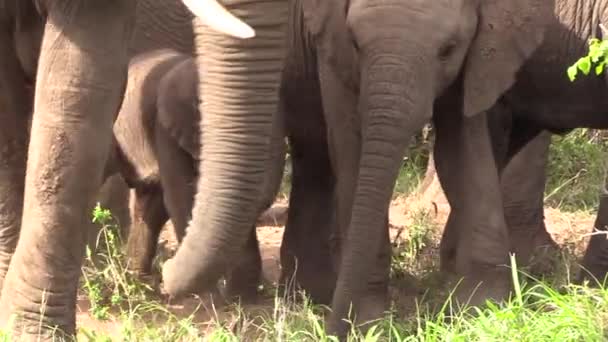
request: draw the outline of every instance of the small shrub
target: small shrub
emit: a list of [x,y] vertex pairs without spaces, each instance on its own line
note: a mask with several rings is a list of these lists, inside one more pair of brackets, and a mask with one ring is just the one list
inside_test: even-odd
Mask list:
[[110,309],[115,308],[120,308],[133,305],[136,301],[144,301],[147,294],[151,293],[151,289],[137,280],[136,276],[127,269],[127,259],[121,248],[122,244],[119,227],[109,210],[102,208],[98,203],[93,212],[93,222],[101,226],[97,241],[95,256],[87,245],[85,264],[83,268],[84,287],[91,305],[90,311],[93,317],[100,320],[106,320],[110,318]]
[[398,278],[403,276],[405,272],[424,267],[421,262],[420,257],[424,250],[430,247],[434,244],[433,239],[433,234],[434,226],[432,218],[430,214],[427,210],[420,210],[412,213],[412,221],[407,228],[407,236],[402,239],[396,239],[393,245],[393,252],[391,266],[391,278]]

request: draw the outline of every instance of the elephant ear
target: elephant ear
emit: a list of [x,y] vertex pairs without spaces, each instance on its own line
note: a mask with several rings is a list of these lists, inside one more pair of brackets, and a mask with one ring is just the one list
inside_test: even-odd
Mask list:
[[[347,12],[349,4],[349,0],[301,0],[294,1],[295,15],[296,20],[302,20],[302,26],[306,32],[304,34],[313,43],[318,57],[331,65],[340,65],[340,67],[335,69],[341,79],[350,84],[356,83],[353,78],[359,75],[357,68],[357,55],[353,46],[350,32],[347,25]],[[301,14],[297,13],[301,10]]]
[[198,75],[195,63],[193,59],[187,59],[168,72],[159,83],[157,102],[157,122],[182,149],[188,153],[195,159],[199,159],[200,143],[199,124],[201,117],[199,112],[198,93]]
[[553,17],[554,1],[546,0],[479,0],[479,19],[476,36],[470,47],[466,62],[463,88],[464,94],[463,111],[465,116],[470,116],[483,112],[492,106],[498,98],[514,84],[517,72],[542,43],[549,22]]

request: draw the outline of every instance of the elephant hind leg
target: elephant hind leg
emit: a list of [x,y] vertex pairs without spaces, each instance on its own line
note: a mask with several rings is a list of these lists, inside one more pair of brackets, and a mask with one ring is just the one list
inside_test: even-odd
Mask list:
[[159,186],[135,187],[131,208],[132,224],[129,232],[129,236],[127,244],[127,255],[129,259],[129,268],[142,276],[151,276],[153,260],[156,254],[159,236],[162,228],[169,218],[163,202],[163,196],[162,191]]
[[[534,273],[546,273],[551,271],[555,253],[557,253],[557,245],[547,231],[544,222],[544,196],[549,147],[551,140],[551,134],[545,131],[541,132],[539,128],[536,134],[529,137],[517,151],[510,151],[507,162],[501,173],[501,185],[505,210],[505,216],[508,227],[511,250],[517,258],[517,265],[524,266],[530,264]],[[516,134],[521,135],[522,129],[514,129],[512,135]]]
[[[25,77],[13,48],[0,52],[0,105],[0,256],[0,291],[18,240],[21,223],[28,137],[28,121],[33,100],[26,88]],[[0,46],[15,46],[11,35],[4,31],[0,31]]]
[[287,221],[280,250],[281,270],[280,284],[293,291],[294,279],[296,287],[304,290],[316,303],[329,304],[333,295],[336,277],[332,256],[331,239],[335,220],[334,189],[335,183],[328,152],[328,143],[321,111],[300,112],[302,107],[311,110],[310,106],[301,106],[296,103],[286,112],[291,150],[292,170],[292,180]]

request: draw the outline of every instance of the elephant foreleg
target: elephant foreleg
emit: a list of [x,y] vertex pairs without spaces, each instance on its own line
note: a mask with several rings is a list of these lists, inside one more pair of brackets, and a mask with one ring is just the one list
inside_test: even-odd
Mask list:
[[160,177],[163,193],[164,203],[174,227],[175,235],[180,243],[185,234],[185,230],[191,217],[196,185],[198,165],[190,154],[179,146],[175,139],[168,134],[168,132],[157,123],[154,136]]
[[7,31],[0,31],[0,45],[7,48],[0,51],[0,189],[0,291],[2,288],[3,282],[18,241],[21,222],[28,136],[28,120],[33,99],[26,90],[25,76],[21,71],[18,59],[14,52],[12,36]]
[[108,157],[111,143],[113,118],[118,111],[126,82],[128,58],[127,51],[135,9],[135,2],[125,0],[106,2],[74,1],[42,2],[42,6],[46,5],[47,19],[38,69],[31,139],[29,145],[24,197],[24,209],[21,234],[6,277],[0,302],[0,327],[4,327],[14,315],[11,329],[16,340],[21,334],[26,339],[48,340],[75,334],[75,319],[76,297],[87,235],[85,228],[90,215],[94,197],[101,184],[104,165]]
[[127,255],[129,259],[129,268],[133,270],[141,276],[145,277],[152,275],[152,268],[153,260],[156,254],[159,236],[162,228],[169,218],[163,202],[163,193],[159,186],[154,185],[146,186],[136,187],[134,191],[133,202],[131,206],[131,216],[132,221],[127,244]]
[[[328,67],[325,63],[320,63],[319,68],[319,75],[323,98],[324,115],[328,128],[329,151],[332,167],[336,176],[335,198],[336,204],[336,219],[334,230],[338,238],[333,259],[338,272],[343,272],[339,267],[344,262],[342,254],[345,248],[346,239],[351,221],[351,217],[359,173],[361,150],[360,121],[357,107],[359,103],[357,96],[341,82],[332,68]],[[382,316],[388,307],[388,291],[391,257],[391,247],[390,243],[387,211],[385,215],[383,225],[379,226],[380,246],[371,248],[380,252],[375,257],[370,273],[366,275],[366,285],[357,303],[355,315],[358,323],[372,322]]]
[[[446,229],[455,229],[452,233],[456,239],[456,247],[453,255],[448,255],[450,260],[442,260],[450,263],[456,275],[465,279],[459,284],[456,294],[458,300],[473,305],[480,305],[487,299],[501,300],[507,296],[510,290],[509,284],[508,255],[509,249],[507,225],[504,216],[503,205],[498,172],[493,155],[486,114],[482,114],[469,118],[464,118],[452,114],[453,108],[457,108],[457,97],[440,99],[436,106],[434,120],[436,129],[435,156],[438,175],[451,207],[449,222],[455,225]],[[447,169],[444,159],[455,161]]]

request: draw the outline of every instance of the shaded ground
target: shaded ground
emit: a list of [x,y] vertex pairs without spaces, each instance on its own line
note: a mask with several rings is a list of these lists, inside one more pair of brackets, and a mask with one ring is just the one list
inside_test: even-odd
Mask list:
[[[391,292],[397,309],[403,314],[408,314],[415,306],[416,301],[425,296],[425,292],[433,293],[437,274],[432,273],[437,261],[437,243],[441,234],[440,228],[445,222],[450,208],[440,196],[428,196],[424,198],[399,198],[393,201],[390,214],[391,239],[396,244],[405,243],[410,235],[408,227],[417,227],[424,223],[429,230],[426,243],[417,258],[422,266],[416,267],[415,274],[404,273],[396,276],[391,286]],[[258,233],[263,259],[264,277],[269,289],[275,284],[279,275],[279,250],[286,213],[286,201],[281,200],[259,220]],[[580,256],[588,239],[582,237],[590,232],[594,217],[583,213],[563,213],[556,209],[546,208],[546,224],[554,239],[562,246]],[[235,311],[216,303],[215,307],[209,299],[192,298],[170,302],[161,296],[160,302],[165,304],[166,308],[180,317],[187,317],[194,313],[194,322],[211,322],[217,319],[229,318],[235,315]],[[110,336],[120,336],[121,322],[111,320],[104,322],[93,319],[88,313],[88,301],[83,297],[79,302],[78,324],[90,331],[101,331]],[[250,312],[259,310],[268,311],[273,309],[275,293],[270,290],[258,303],[244,306],[244,310]],[[175,240],[169,228],[163,234],[163,244],[168,253],[175,247]],[[151,316],[146,321],[153,321],[155,317]]]

